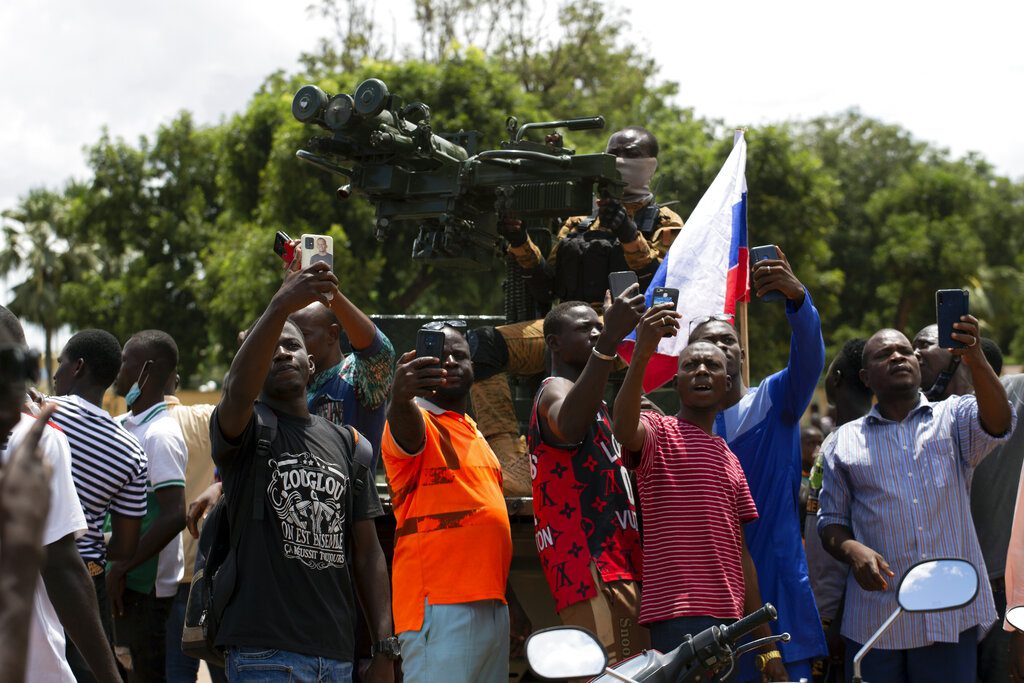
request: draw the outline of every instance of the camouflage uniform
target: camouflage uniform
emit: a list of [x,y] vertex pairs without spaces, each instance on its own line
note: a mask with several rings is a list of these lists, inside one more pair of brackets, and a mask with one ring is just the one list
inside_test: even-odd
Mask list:
[[[526,272],[534,298],[542,302],[584,300],[601,313],[609,273],[618,270],[632,270],[637,272],[643,292],[675,236],[683,225],[682,219],[668,207],[659,207],[650,236],[638,232],[637,240],[623,245],[609,232],[602,230],[599,218],[584,216],[571,217],[562,227],[546,260],[531,239],[517,247],[510,246],[508,252]],[[474,352],[476,377],[472,389],[472,397],[478,426],[506,470],[505,493],[511,495],[531,495],[526,442],[520,435],[507,375],[531,376],[545,371],[545,348],[542,319],[495,327],[492,335],[489,330],[478,330],[480,342]],[[603,249],[604,256],[588,266],[584,255],[591,249]],[[648,204],[642,202],[623,204],[631,219]],[[572,250],[572,264],[565,254],[559,261],[559,251]]]

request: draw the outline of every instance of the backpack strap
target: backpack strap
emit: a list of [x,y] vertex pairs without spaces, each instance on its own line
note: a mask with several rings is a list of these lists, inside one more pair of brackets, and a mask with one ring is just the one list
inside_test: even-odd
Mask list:
[[266,463],[271,451],[271,445],[277,434],[278,419],[276,415],[272,409],[264,403],[256,402],[254,408],[257,430],[253,484],[252,519],[262,521],[264,514],[263,494],[266,488]]
[[352,459],[354,479],[354,491],[356,495],[361,494],[364,488],[368,473],[373,460],[373,447],[368,440],[361,435],[359,431],[347,424],[346,429],[349,433],[352,440]]

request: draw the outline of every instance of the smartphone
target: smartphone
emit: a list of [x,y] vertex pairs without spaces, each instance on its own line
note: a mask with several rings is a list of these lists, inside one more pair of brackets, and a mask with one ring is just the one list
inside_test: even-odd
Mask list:
[[654,289],[652,299],[652,306],[663,303],[672,303],[672,310],[676,310],[678,306],[679,294],[679,290],[675,288],[658,287]]
[[443,354],[445,341],[445,335],[443,330],[427,330],[421,329],[417,331],[415,352],[417,358],[428,357],[443,358]]
[[944,289],[936,291],[936,317],[938,329],[938,345],[943,348],[962,348],[966,346],[961,342],[955,340],[950,336],[955,330],[952,324],[960,322],[960,317],[969,314],[969,292],[964,289]]
[[320,262],[325,262],[333,272],[333,238],[327,235],[313,234],[304,234],[301,236],[302,256],[301,267],[304,269],[313,264]]
[[[751,267],[761,261],[769,259],[778,259],[778,253],[775,245],[770,244],[753,247],[749,251]],[[760,298],[764,301],[780,301],[786,298],[781,292],[775,291],[771,291]]]
[[613,299],[616,298],[631,285],[638,284],[638,279],[635,271],[618,271],[609,274],[609,288]]
[[[300,241],[302,252],[301,268],[304,269],[313,264],[320,262],[325,262],[333,273],[333,238],[327,235],[315,234],[302,234]],[[328,293],[324,296],[329,300],[333,299],[333,293]]]
[[294,259],[294,247],[289,236],[284,231],[276,231],[274,246],[274,252],[280,256],[286,263],[291,263]]

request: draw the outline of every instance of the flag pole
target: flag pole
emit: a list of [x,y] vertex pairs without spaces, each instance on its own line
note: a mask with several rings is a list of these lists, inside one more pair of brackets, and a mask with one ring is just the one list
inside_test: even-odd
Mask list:
[[750,358],[748,328],[747,301],[739,301],[736,308],[740,334],[740,343],[743,354],[743,359],[741,365],[741,376],[745,387],[750,387]]
[[[750,363],[751,359],[749,343],[748,304],[746,300],[736,302],[736,315],[740,337],[740,343],[743,354],[743,360],[741,364],[741,376],[745,387],[750,387]],[[736,128],[734,131],[734,145],[745,135],[746,128]],[[749,278],[749,271],[746,276]]]

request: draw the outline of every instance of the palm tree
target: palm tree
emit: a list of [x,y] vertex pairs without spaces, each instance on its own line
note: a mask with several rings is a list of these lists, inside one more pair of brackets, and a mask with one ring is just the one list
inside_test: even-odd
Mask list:
[[2,226],[3,241],[0,245],[0,276],[25,276],[22,281],[11,286],[11,298],[6,306],[22,320],[40,325],[44,332],[44,353],[46,373],[52,391],[51,373],[53,366],[52,337],[62,325],[60,299],[62,285],[77,278],[84,270],[95,267],[97,261],[93,248],[77,244],[70,238],[70,221],[69,202],[66,195],[43,189],[34,189],[21,199],[15,208],[2,213],[4,220]]

